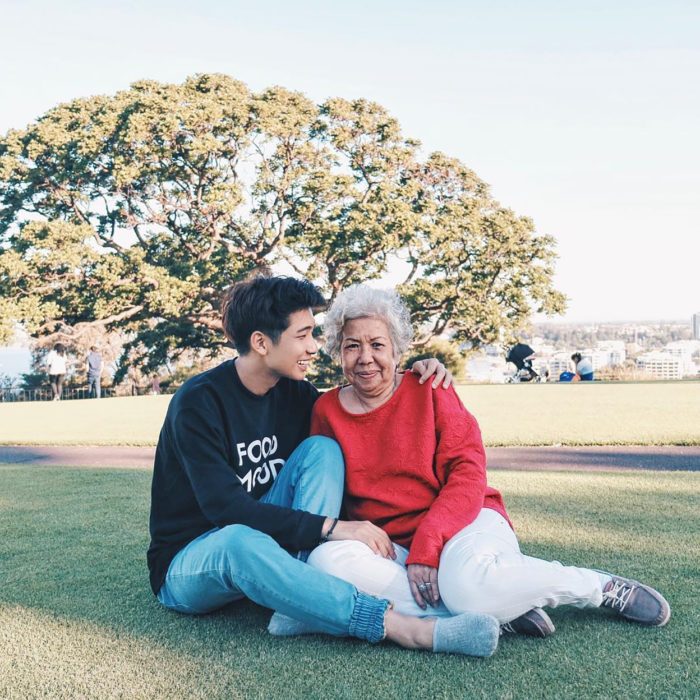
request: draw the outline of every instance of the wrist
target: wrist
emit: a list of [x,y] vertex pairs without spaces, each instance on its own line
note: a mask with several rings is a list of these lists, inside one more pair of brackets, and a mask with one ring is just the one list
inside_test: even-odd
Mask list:
[[338,523],[338,518],[327,518],[322,528],[320,540],[322,542],[328,542],[335,528]]

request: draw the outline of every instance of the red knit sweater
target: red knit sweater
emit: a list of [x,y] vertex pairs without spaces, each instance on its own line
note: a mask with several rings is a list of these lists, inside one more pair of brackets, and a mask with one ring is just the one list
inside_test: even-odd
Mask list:
[[456,533],[475,519],[482,507],[492,508],[507,517],[501,494],[486,485],[485,455],[479,427],[475,419],[464,407],[454,390],[432,389],[430,383],[420,385],[415,374],[407,372],[394,395],[383,406],[364,414],[351,414],[340,404],[338,388],[326,393],[315,404],[312,416],[311,433],[328,436],[338,441],[344,454],[346,467],[345,508],[350,519],[371,521],[385,530],[394,541],[411,549],[406,564],[423,564],[437,568],[442,547]]

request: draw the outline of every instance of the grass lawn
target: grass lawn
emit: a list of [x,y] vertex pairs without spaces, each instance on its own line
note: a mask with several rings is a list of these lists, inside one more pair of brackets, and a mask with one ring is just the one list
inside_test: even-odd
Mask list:
[[[697,516],[700,474],[675,472],[571,473],[496,471],[490,482],[502,491],[526,553],[612,570],[648,581],[666,594],[674,611],[669,625],[661,629],[643,629],[597,611],[559,609],[550,613],[558,630],[550,640],[504,637],[496,654],[487,660],[404,651],[386,643],[375,647],[356,641],[318,636],[275,640],[264,631],[269,612],[244,601],[210,616],[185,617],[161,608],[148,589],[145,561],[150,470],[86,469],[0,465],[0,666],[0,697],[146,697],[475,698],[691,698],[700,696],[698,648],[700,621],[697,603],[699,532]],[[141,399],[142,405],[161,409],[163,400]]]
[[[639,444],[700,445],[700,382],[673,383],[497,385],[460,385],[458,391],[466,406],[479,419],[486,445],[552,445]],[[155,445],[170,396],[144,396],[93,400],[81,400],[61,402],[0,403],[0,444],[28,444]]]

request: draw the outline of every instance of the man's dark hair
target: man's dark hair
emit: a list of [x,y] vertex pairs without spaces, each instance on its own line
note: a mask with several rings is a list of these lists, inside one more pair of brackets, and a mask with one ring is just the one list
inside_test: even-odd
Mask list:
[[581,361],[582,357],[581,353],[577,352],[573,354],[572,353],[571,360],[572,360],[577,363]]
[[281,276],[273,277],[258,275],[251,279],[235,284],[227,293],[223,303],[222,322],[226,336],[233,344],[242,356],[250,352],[250,338],[253,332],[259,331],[265,334],[276,344],[282,333],[289,325],[289,316],[298,311],[310,308],[315,311],[325,308],[326,302],[318,288],[307,280]]

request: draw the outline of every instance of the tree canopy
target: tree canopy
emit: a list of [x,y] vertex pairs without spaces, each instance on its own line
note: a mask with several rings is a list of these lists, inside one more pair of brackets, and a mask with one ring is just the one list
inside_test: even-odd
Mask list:
[[0,343],[19,322],[37,339],[68,331],[74,335],[95,327],[120,330],[128,340],[131,361],[149,369],[192,348],[217,353],[224,343],[219,321],[220,299],[230,284],[255,269],[283,263],[319,284],[331,299],[346,285],[382,277],[393,255],[407,262],[409,271],[400,289],[410,304],[420,346],[443,333],[452,333],[458,341],[478,344],[507,339],[525,325],[532,311],[561,312],[565,298],[553,288],[554,240],[536,233],[532,222],[495,202],[486,184],[459,161],[436,152],[422,159],[418,142],[404,137],[396,120],[375,102],[334,98],[318,106],[299,93],[275,86],[257,95],[229,76],[204,74],[174,85],[142,80],[116,95],[77,99],[53,108],[23,130],[12,130],[0,139]]

